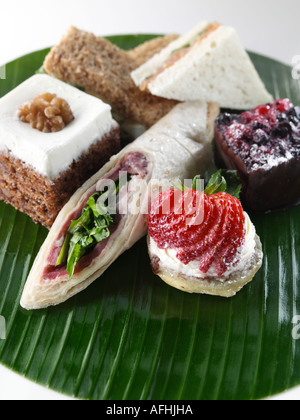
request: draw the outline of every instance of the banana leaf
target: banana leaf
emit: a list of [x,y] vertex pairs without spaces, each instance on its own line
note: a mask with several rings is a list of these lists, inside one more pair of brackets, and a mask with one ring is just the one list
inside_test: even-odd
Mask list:
[[[299,207],[268,215],[250,215],[263,242],[264,265],[251,283],[232,299],[200,295],[190,295],[171,288],[152,274],[147,253],[146,239],[142,240],[122,256],[88,289],[61,305],[43,310],[29,312],[22,309],[19,304],[23,287],[35,257],[47,234],[46,230],[2,201],[0,207],[0,315],[6,319],[6,339],[0,341],[0,363],[23,376],[46,387],[80,399],[93,400],[243,400],[261,399],[276,394],[300,384],[300,343],[293,334],[295,316],[300,315],[300,216]],[[300,105],[300,81],[292,79],[292,68],[269,58],[253,53],[249,53],[268,89],[277,97],[289,97],[295,104]],[[6,65],[6,80],[0,80],[0,97],[29,77],[42,65],[48,49],[31,53]],[[154,36],[151,35],[127,35],[108,38],[122,48],[129,49]]]

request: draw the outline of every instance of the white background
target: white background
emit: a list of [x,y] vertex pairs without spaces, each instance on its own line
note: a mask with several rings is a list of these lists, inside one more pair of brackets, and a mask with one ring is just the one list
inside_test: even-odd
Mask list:
[[[202,20],[216,20],[236,28],[244,45],[248,50],[257,52],[290,64],[294,55],[300,55],[300,0],[153,0],[53,0],[49,1],[35,0],[1,0],[0,51],[0,66],[24,54],[56,44],[71,25],[101,35],[140,33],[184,33]],[[43,388],[28,381],[0,366],[0,400],[65,399],[65,397]],[[282,399],[300,399],[300,391],[298,389],[278,397]]]

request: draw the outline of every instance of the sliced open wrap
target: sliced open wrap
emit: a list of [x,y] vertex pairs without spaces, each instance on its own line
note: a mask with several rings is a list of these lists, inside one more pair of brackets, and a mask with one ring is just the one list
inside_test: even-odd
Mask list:
[[[170,186],[170,181],[177,177],[190,180],[195,174],[204,173],[212,159],[212,142],[214,125],[214,121],[219,112],[218,106],[214,104],[207,104],[201,101],[196,101],[178,105],[166,116],[136,140],[111,159],[104,167],[80,188],[60,212],[34,263],[25,285],[21,300],[21,306],[28,310],[43,308],[61,303],[88,287],[94,281],[125,251],[147,233],[147,214],[151,200],[161,187],[166,188]],[[114,180],[124,171],[129,174],[127,183],[120,190],[118,198],[118,209],[108,237],[100,242],[86,255],[80,259],[71,278],[64,265],[56,265],[71,223],[80,216],[90,197],[102,188],[107,180]]]

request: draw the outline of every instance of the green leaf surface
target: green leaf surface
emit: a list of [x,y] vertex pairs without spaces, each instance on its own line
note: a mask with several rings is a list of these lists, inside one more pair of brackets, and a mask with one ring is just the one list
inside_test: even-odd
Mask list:
[[[0,314],[6,318],[7,338],[0,341],[0,362],[29,379],[52,389],[83,399],[132,399],[223,400],[260,399],[280,392],[300,384],[300,341],[292,338],[293,316],[300,314],[300,220],[299,207],[268,215],[250,215],[261,238],[265,255],[263,266],[253,281],[235,297],[229,300],[210,296],[185,294],[168,286],[152,274],[147,253],[146,240],[142,240],[122,256],[89,288],[60,306],[44,310],[28,312],[20,308],[19,301],[29,271],[47,233],[45,229],[35,224],[26,216],[1,201],[0,209]],[[251,57],[267,87],[277,97],[290,97],[295,104],[300,105],[300,82],[291,78],[291,68],[271,59],[252,53]],[[7,80],[0,80],[0,97],[33,74],[42,64],[47,50],[33,53],[8,64],[6,70]],[[109,38],[127,50],[152,36],[125,36]]]
[[220,169],[212,176],[205,190],[205,193],[209,195],[211,194],[215,194],[221,192],[225,192],[227,188],[227,184],[226,180],[223,175],[222,170]]
[[[98,193],[93,194],[88,200],[86,205],[83,209],[81,215],[78,219],[72,221],[66,235],[63,246],[57,261],[56,266],[60,265],[66,262],[66,268],[71,280],[72,279],[77,264],[83,256],[87,254],[99,243],[110,236],[110,232],[109,227],[114,221],[112,216],[108,212],[107,206],[104,212],[99,211],[98,201],[102,196],[105,204],[108,199],[109,190],[108,192]],[[114,192],[116,189],[114,186]]]

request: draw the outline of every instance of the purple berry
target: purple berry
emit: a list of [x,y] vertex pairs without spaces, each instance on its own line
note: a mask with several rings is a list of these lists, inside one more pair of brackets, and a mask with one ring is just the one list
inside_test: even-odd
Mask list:
[[216,124],[219,131],[223,133],[225,141],[227,142],[229,147],[233,149],[235,153],[241,157],[248,169],[262,167],[271,163],[275,165],[276,161],[280,162],[284,159],[288,159],[292,157],[300,157],[300,107],[295,108],[291,102],[287,99],[279,99],[270,104],[262,105],[251,111],[246,111],[240,115],[224,113],[217,118]]

